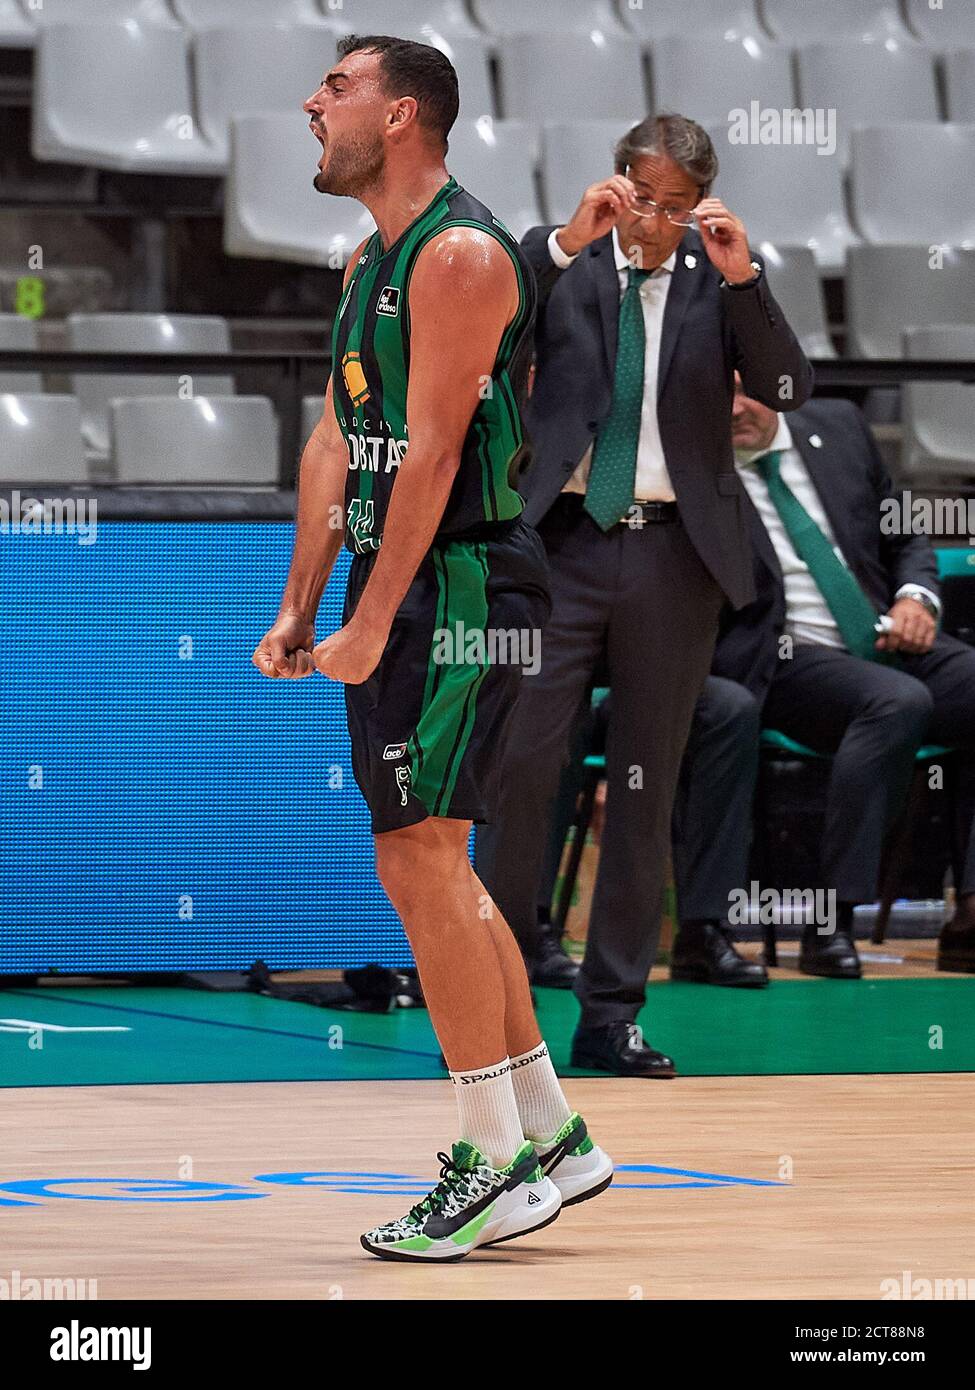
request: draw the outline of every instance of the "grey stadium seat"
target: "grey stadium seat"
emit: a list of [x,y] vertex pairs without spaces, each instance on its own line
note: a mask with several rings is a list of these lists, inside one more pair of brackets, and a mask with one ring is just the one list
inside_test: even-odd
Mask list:
[[447,167],[461,185],[486,204],[515,237],[520,239],[528,228],[542,221],[534,183],[534,155],[537,134],[534,128],[518,121],[459,121],[451,131]]
[[301,444],[305,445],[322,417],[324,408],[324,397],[319,395],[313,396],[303,396],[302,401],[301,428]]
[[229,27],[202,30],[195,38],[195,66],[197,101],[204,135],[229,163],[230,127],[233,117],[256,113],[286,112],[297,118],[306,99],[318,89],[323,74],[331,65],[333,57],[333,36],[323,27],[263,27],[246,24]]
[[14,484],[87,483],[88,474],[82,437],[79,403],[73,396],[18,394],[0,394],[0,482]]
[[897,126],[860,128],[851,132],[851,210],[856,227],[866,240],[880,244],[912,243],[961,245],[975,241],[975,203],[965,192],[975,186],[975,124],[902,124]]
[[904,25],[898,0],[762,0],[762,12],[765,24],[775,38],[793,44],[840,39],[882,41],[889,38],[898,38],[910,41],[911,36]]
[[301,264],[341,268],[357,245],[376,229],[371,215],[355,199],[317,194],[312,185],[322,148],[307,129],[307,120],[300,111],[294,116],[284,114],[236,118],[232,125],[230,167],[225,192],[224,248],[228,255],[276,259]]
[[541,168],[546,221],[561,225],[568,221],[578,204],[584,189],[590,184],[611,176],[614,171],[614,146],[627,127],[627,122],[611,121],[580,121],[568,123],[548,123],[543,127],[541,146]]
[[[221,318],[177,315],[120,313],[116,314],[73,314],[66,319],[68,346],[75,351],[117,352],[151,352],[163,355],[175,352],[223,353],[231,350],[228,322]],[[81,403],[85,435],[95,454],[106,455],[110,452],[110,404],[114,399],[132,396],[175,396],[180,389],[182,374],[172,371],[166,374],[163,360],[158,374],[81,374],[74,376],[72,385]],[[233,395],[234,376],[193,376],[190,385],[193,395]]]
[[551,35],[569,32],[587,34],[596,31],[610,35],[619,35],[622,31],[622,25],[611,0],[529,0],[471,0],[473,13],[483,28],[493,34],[513,34],[531,32]]
[[33,46],[36,40],[36,31],[33,22],[29,21],[17,0],[0,0],[0,48],[28,48]]
[[784,246],[763,243],[761,250],[773,294],[781,306],[805,353],[814,358],[831,358],[837,355],[828,329],[820,277],[812,251],[806,246]]
[[490,68],[490,55],[488,43],[483,36],[469,36],[462,33],[428,33],[416,31],[405,33],[405,37],[433,45],[445,53],[455,68],[458,77],[461,118],[472,119],[496,114]]
[[651,52],[653,108],[658,111],[685,111],[702,124],[727,120],[729,111],[736,108],[747,109],[753,99],[763,107],[790,108],[794,105],[791,52],[787,47],[752,38],[734,43],[719,38],[670,36],[654,42]]
[[850,249],[846,271],[846,300],[848,352],[862,357],[898,358],[902,351],[902,332],[905,327],[975,321],[975,249],[947,249],[933,269],[929,245],[885,246],[862,245]]
[[192,29],[243,24],[256,24],[262,26],[299,23],[324,25],[324,17],[315,0],[172,0],[174,11],[183,24]]
[[805,46],[798,54],[799,105],[805,107],[835,108],[839,152],[844,165],[848,160],[850,131],[857,126],[904,122],[936,122],[941,120],[932,54],[920,45],[900,43],[855,44],[835,42]]
[[947,113],[949,120],[955,122],[975,122],[975,47],[958,49],[945,54],[945,66]]
[[433,33],[446,37],[462,36],[473,37],[482,35],[480,29],[473,23],[463,0],[380,0],[347,0],[337,6],[326,0],[318,0],[327,21],[340,30],[362,34],[391,34],[411,38],[422,33],[428,37]]
[[617,118],[632,123],[646,113],[647,101],[641,49],[631,38],[600,38],[598,42],[585,34],[527,34],[498,40],[498,63],[501,111],[505,118],[531,121]]
[[192,400],[166,399],[126,399],[113,403],[114,452],[118,483],[132,485],[273,486],[278,480],[278,433],[271,402],[265,397],[199,396]]
[[846,217],[841,170],[837,157],[820,156],[813,143],[771,144],[731,144],[729,125],[708,127],[721,166],[714,192],[743,220],[753,246],[762,251],[763,242],[810,246],[821,272],[834,273],[842,268],[847,246],[856,239]]
[[[0,350],[37,350],[38,338],[36,321],[17,314],[0,313]],[[0,393],[29,394],[43,393],[43,381],[40,373],[32,372],[9,371],[0,373]]]
[[132,22],[125,24],[44,25],[40,32],[35,69],[32,146],[36,158],[114,170],[164,174],[220,174],[225,161],[199,134],[191,96],[186,35],[180,29]]
[[[903,419],[904,427],[902,469],[907,477],[934,473],[960,475],[968,479],[975,475],[975,383],[905,383],[903,399]],[[906,330],[903,336],[905,357],[915,359],[961,359],[969,363],[975,361],[975,324],[936,326]]]
[[946,3],[940,8],[932,8],[930,0],[904,0],[907,19],[911,29],[917,36],[936,49],[945,50],[959,46],[975,46],[975,7],[970,3]]
[[688,38],[702,37],[735,40],[754,38],[767,41],[768,37],[752,0],[644,0],[643,4],[632,8],[623,0],[620,11],[624,25],[643,40],[654,42],[669,35],[677,35]]

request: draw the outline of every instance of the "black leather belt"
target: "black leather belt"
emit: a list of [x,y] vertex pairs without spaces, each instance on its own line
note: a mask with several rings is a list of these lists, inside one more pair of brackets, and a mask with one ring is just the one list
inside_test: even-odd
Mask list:
[[[672,523],[679,520],[679,510],[676,501],[649,500],[651,501],[634,501],[618,524],[633,529],[640,529],[644,524],[659,523]],[[562,491],[556,501],[569,513],[573,515],[583,510],[585,498],[581,493]]]

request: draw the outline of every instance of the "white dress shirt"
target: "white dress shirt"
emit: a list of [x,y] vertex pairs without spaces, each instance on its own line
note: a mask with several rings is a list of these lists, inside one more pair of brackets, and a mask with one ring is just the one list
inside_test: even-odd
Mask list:
[[[819,644],[844,650],[845,645],[835,620],[806,564],[796,552],[755,462],[770,451],[782,452],[780,476],[832,544],[838,557],[845,564],[818,493],[799,451],[794,445],[789,427],[780,413],[777,431],[771,445],[756,451],[735,450],[737,471],[769,535],[782,572],[786,602],[785,632],[797,642]],[[937,597],[928,590],[924,590],[940,608]],[[924,588],[920,584],[907,587]]]
[[[666,465],[657,416],[657,390],[658,368],[664,313],[676,258],[676,251],[644,280],[639,290],[645,327],[644,391],[636,463],[635,500],[675,500],[675,494]],[[622,251],[615,226],[611,234],[621,302],[627,287],[630,262]],[[563,491],[585,493],[592,457],[592,446],[590,446]],[[568,256],[557,243],[555,230],[550,234],[548,245],[553,262],[563,270],[577,258]]]

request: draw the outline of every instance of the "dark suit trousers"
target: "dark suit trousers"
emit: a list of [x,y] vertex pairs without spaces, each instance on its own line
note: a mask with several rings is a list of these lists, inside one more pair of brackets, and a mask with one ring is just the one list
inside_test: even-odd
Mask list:
[[902,657],[899,668],[861,660],[844,651],[813,645],[796,644],[792,659],[779,661],[764,710],[764,723],[820,751],[833,753],[821,854],[824,875],[841,902],[862,903],[876,899],[884,836],[901,808],[912,774],[916,749],[926,742],[959,747],[953,788],[955,853],[963,869],[958,892],[975,892],[975,649],[942,634],[927,655]]
[[673,863],[679,921],[710,920],[726,921],[732,892],[740,890],[746,883],[753,817],[753,802],[759,762],[761,711],[758,701],[741,683],[709,675],[697,703],[682,764],[673,817]]
[[695,703],[710,666],[723,596],[678,521],[602,531],[582,510],[579,500],[561,497],[538,526],[550,561],[553,611],[543,636],[541,671],[522,680],[504,763],[499,823],[478,830],[477,871],[523,945],[535,939],[538,885],[548,836],[552,806],[574,721],[599,664],[605,659],[612,698],[607,744],[608,790],[605,825],[584,963],[575,985],[584,1027],[634,1019],[644,1001],[646,981],[656,954],[669,846],[672,802]]

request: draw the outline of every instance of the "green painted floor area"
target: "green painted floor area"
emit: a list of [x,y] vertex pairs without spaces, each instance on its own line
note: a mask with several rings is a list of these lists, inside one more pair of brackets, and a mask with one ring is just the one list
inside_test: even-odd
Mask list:
[[[399,1010],[389,1015],[353,1014],[244,994],[212,994],[194,990],[150,987],[0,989],[0,1086],[246,1081],[407,1079],[442,1077],[436,1042],[425,1010]],[[972,979],[947,977],[934,979],[780,982],[759,993],[671,983],[655,985],[639,1021],[650,1044],[673,1055],[681,1075],[743,1075],[975,1071]],[[571,993],[539,990],[539,1019],[560,1073],[580,1075],[567,1064],[578,1009]]]

